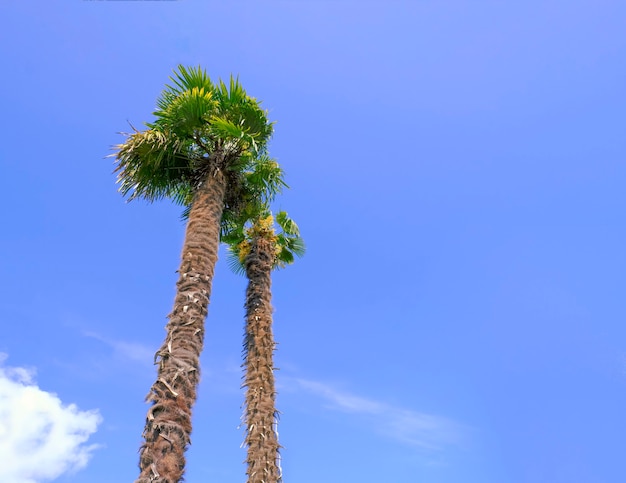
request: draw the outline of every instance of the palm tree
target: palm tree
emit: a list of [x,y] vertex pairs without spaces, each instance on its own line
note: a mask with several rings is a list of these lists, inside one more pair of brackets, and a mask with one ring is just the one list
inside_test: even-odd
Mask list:
[[282,479],[279,461],[279,448],[277,428],[277,411],[275,405],[275,392],[273,354],[276,345],[272,334],[271,273],[272,269],[293,263],[295,255],[301,256],[305,249],[297,226],[283,211],[277,214],[276,221],[283,231],[277,235],[274,227],[274,218],[266,208],[256,216],[249,227],[233,231],[226,237],[234,256],[231,260],[231,266],[237,271],[245,271],[248,281],[245,306],[246,314],[244,345],[244,362],[245,372],[243,385],[246,389],[243,420],[246,427],[245,445],[247,449],[247,467],[248,483],[279,483]]
[[244,188],[246,179],[273,167],[264,153],[273,129],[258,101],[247,95],[237,80],[231,78],[229,86],[221,81],[214,84],[202,69],[179,67],[158,99],[154,122],[146,123],[146,131],[133,130],[115,152],[120,191],[130,199],[143,198],[149,201],[169,197],[186,206],[187,224],[173,309],[168,318],[165,341],[154,357],[159,373],[146,399],[152,403],[147,415],[140,455],[140,474],[135,483],[177,483],[182,480],[185,464],[184,452],[190,443],[192,406],[195,402],[200,370],[199,357],[203,346],[204,330],[221,231],[230,219],[238,216],[242,199],[251,196]]

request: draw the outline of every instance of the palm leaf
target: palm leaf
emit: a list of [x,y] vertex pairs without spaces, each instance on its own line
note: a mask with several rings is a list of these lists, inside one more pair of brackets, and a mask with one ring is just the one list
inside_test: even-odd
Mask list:
[[115,154],[118,162],[115,170],[118,174],[119,190],[124,195],[130,194],[130,198],[143,197],[151,201],[170,195],[174,187],[184,183],[190,172],[190,159],[193,155],[192,150],[183,140],[175,136],[151,129],[146,131],[129,134],[126,142],[117,146],[118,150]]
[[276,220],[278,224],[284,232],[288,235],[299,236],[299,229],[297,225],[293,220],[289,218],[287,213],[284,211],[280,211],[276,216]]

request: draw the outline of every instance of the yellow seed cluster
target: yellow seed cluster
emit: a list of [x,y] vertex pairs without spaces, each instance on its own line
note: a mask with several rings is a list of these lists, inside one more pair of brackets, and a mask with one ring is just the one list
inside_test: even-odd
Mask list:
[[278,238],[275,233],[274,226],[274,217],[271,215],[257,220],[254,224],[245,230],[246,239],[236,245],[236,252],[241,263],[243,264],[251,249],[251,240],[256,237],[260,237],[273,243],[275,256],[277,259],[282,249],[282,248],[277,242]]
[[254,227],[259,234],[264,233],[273,232],[274,219],[272,215],[268,215],[267,217],[259,219],[257,223],[255,223]]
[[243,265],[245,259],[249,253],[251,248],[249,241],[245,240],[241,242],[237,245],[238,258]]
[[249,238],[252,238],[256,236],[260,236],[264,238],[269,239],[275,238],[274,225],[274,219],[272,215],[268,215],[267,217],[258,219],[249,229],[248,228],[246,233]]

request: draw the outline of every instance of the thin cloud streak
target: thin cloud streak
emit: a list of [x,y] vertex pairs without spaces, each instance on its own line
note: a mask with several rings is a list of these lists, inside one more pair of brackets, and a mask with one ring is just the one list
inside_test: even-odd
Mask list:
[[376,414],[383,412],[385,406],[378,402],[339,391],[323,383],[297,378],[293,380],[304,389],[319,396],[323,397],[333,404],[329,407],[349,412]]
[[127,359],[152,367],[154,358],[154,351],[143,345],[138,343],[128,342],[110,338],[101,335],[95,332],[89,331],[84,331],[83,334],[86,337],[92,338],[97,340],[112,348],[115,353],[121,357]]
[[402,443],[425,450],[438,451],[449,445],[460,445],[468,429],[462,425],[444,417],[434,415],[394,406],[380,401],[355,395],[347,392],[338,390],[325,383],[300,378],[282,377],[283,381],[320,398],[325,401],[324,407],[329,409],[372,419],[377,432]]

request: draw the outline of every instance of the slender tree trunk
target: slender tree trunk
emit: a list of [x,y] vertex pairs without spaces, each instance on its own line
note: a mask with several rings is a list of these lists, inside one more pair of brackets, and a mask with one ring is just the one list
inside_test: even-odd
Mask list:
[[196,390],[199,379],[199,357],[203,347],[204,324],[207,313],[219,242],[219,233],[226,185],[226,181],[221,171],[217,170],[209,175],[196,192],[189,216],[182,253],[182,258],[173,310],[166,326],[166,338],[160,349],[156,352],[155,359],[158,363],[158,375],[146,400],[153,402],[148,412],[143,436],[145,441],[140,450],[140,474],[135,483],[179,483],[182,479],[185,463],[184,453],[190,442],[192,407],[196,399]]
[[247,449],[247,467],[248,483],[276,483],[282,481],[278,458],[279,446],[276,428],[277,414],[275,406],[275,394],[273,356],[275,345],[272,333],[271,274],[274,258],[274,242],[258,236],[252,240],[251,249],[245,260],[245,268],[249,283],[246,294],[246,322],[244,346],[245,364],[244,386],[246,387],[244,419],[247,428],[245,442]]

